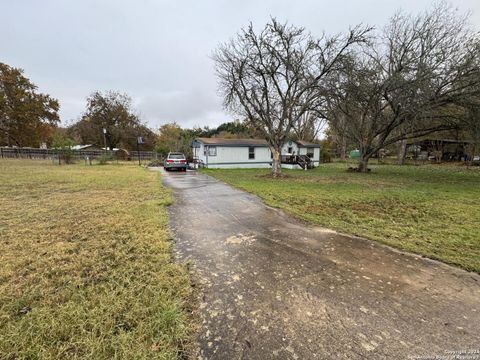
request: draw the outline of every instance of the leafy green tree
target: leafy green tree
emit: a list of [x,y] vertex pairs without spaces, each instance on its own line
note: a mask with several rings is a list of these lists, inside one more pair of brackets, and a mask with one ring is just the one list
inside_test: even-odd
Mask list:
[[59,118],[58,114],[59,106],[58,100],[50,97],[49,95],[37,92],[37,86],[24,76],[22,69],[15,68],[0,62],[0,145],[30,146],[34,147],[38,147],[41,143],[49,140],[53,134],[54,128],[59,123]]
[[59,163],[60,165],[62,160],[63,160],[65,164],[70,164],[73,160],[73,154],[72,147],[74,144],[73,140],[63,135],[59,131],[53,136],[52,143],[52,148],[57,150]]
[[122,148],[130,150],[136,150],[136,145],[137,137],[142,136],[145,140],[145,144],[142,145],[142,149],[148,150],[153,149],[155,141],[155,134],[144,124],[140,121],[139,117],[135,112],[132,105],[132,100],[127,94],[123,94],[115,91],[109,91],[104,93],[96,91],[87,98],[87,108],[80,121],[71,126],[70,132],[74,137],[78,137],[83,144],[95,144],[101,146],[104,144],[104,138],[103,129],[106,129],[106,142],[108,148]]
[[159,153],[165,156],[172,151],[181,151],[182,145],[182,130],[179,125],[175,123],[169,123],[162,125],[159,129],[159,134],[155,146],[155,150]]
[[215,128],[211,128],[207,126],[205,126],[201,128],[197,126],[192,128],[194,129],[186,129],[184,130],[188,131],[192,138],[199,137],[211,137],[217,134],[217,129]]
[[257,134],[253,128],[249,126],[246,122],[242,122],[238,120],[235,121],[223,123],[217,127],[215,132],[217,136],[221,137],[244,138],[252,138],[257,136],[261,136],[261,134]]

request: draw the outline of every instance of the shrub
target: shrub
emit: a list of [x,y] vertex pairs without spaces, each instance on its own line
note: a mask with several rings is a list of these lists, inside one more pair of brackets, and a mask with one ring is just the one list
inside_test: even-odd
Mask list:
[[330,149],[327,148],[322,146],[320,150],[320,154],[321,162],[324,163],[328,163],[332,161]]
[[73,153],[72,149],[73,144],[73,140],[58,134],[53,138],[52,146],[57,152],[60,165],[62,159],[65,164],[69,164],[73,163]]

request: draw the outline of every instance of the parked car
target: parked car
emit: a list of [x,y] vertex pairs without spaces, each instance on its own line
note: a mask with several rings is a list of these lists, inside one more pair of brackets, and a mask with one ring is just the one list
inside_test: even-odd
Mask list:
[[186,158],[184,154],[179,152],[170,152],[167,156],[164,162],[164,168],[167,172],[168,171],[172,169],[176,169],[182,171],[186,171],[186,170],[188,166]]

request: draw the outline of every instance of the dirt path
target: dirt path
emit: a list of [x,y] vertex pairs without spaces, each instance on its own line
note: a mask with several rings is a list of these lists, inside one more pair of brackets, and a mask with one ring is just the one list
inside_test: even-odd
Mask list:
[[170,208],[170,220],[176,236],[176,250],[181,260],[192,259],[194,274],[199,280],[203,294],[200,304],[201,327],[198,335],[200,359],[406,359],[418,356],[448,355],[447,351],[480,350],[480,276],[420,257],[399,252],[367,240],[341,235],[319,227],[307,226],[263,204],[254,196],[232,188],[205,175],[189,173],[168,173],[163,176],[163,183],[173,189],[177,201]]

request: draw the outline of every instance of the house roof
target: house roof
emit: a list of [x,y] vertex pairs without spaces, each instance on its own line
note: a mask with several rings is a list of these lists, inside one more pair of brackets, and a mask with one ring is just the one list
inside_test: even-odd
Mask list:
[[195,140],[207,145],[213,145],[236,146],[262,146],[267,147],[268,145],[267,141],[263,139],[235,139],[213,138],[196,138]]
[[[195,141],[201,142],[206,145],[232,146],[247,146],[268,147],[268,142],[263,139],[236,139],[214,138],[196,138]],[[320,145],[314,143],[298,140],[300,141],[293,141],[301,147],[320,147]]]
[[[80,144],[82,145],[77,145],[71,146],[71,150],[85,150],[93,147],[95,151],[96,150],[105,150],[105,147],[98,147],[97,145],[93,144],[86,144],[84,145]],[[118,151],[122,149],[117,148],[107,148],[107,150],[112,151]]]
[[316,143],[309,142],[301,140],[299,140],[295,141],[295,142],[302,147],[320,147],[320,145]]
[[80,150],[88,148],[93,146],[94,147],[96,146],[93,144],[86,144],[84,145],[75,145],[70,148],[73,150]]

